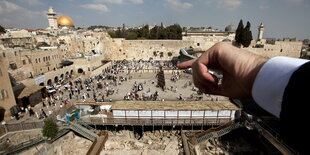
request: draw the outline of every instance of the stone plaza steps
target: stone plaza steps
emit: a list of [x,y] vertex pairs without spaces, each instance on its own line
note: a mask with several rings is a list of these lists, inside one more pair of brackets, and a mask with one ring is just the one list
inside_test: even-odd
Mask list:
[[208,133],[198,138],[197,139],[197,144],[200,144],[212,138],[215,138],[220,137],[232,131],[233,130],[234,130],[241,127],[242,126],[238,123],[235,123],[219,130]]
[[70,129],[78,133],[88,139],[92,141],[95,141],[96,138],[98,138],[98,135],[94,133],[86,128],[78,124],[70,122],[66,122],[69,124]]

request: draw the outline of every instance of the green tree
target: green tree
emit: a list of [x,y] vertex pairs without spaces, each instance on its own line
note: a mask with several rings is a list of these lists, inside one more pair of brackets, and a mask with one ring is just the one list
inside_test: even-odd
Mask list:
[[146,25],[144,26],[138,30],[138,38],[141,39],[149,39],[150,38],[150,34],[149,27],[150,26]]
[[182,29],[180,25],[178,24],[173,24],[175,25],[171,25],[166,28],[167,36],[168,34],[168,39],[182,39]]
[[108,31],[108,35],[109,34],[111,38],[117,38],[115,31]]
[[55,120],[50,118],[49,118],[44,121],[43,131],[42,129],[43,136],[50,138],[54,138],[57,134],[58,130],[58,127]]
[[158,30],[158,35],[157,39],[167,39],[168,38],[167,35],[166,29],[164,27],[162,22],[161,25]]
[[134,40],[138,38],[137,33],[135,32],[128,32],[125,38],[125,39],[130,40]]
[[116,34],[116,38],[124,38],[124,33],[123,28],[121,31],[121,28],[117,28],[119,29],[114,33]]
[[2,34],[6,33],[6,32],[5,28],[0,25],[0,34]]
[[182,39],[182,27],[178,24],[171,25],[165,28],[161,22],[161,26],[156,26],[150,30],[148,25],[146,25],[139,29],[127,29],[127,30],[119,28],[115,31],[112,31],[108,32],[111,37],[114,38],[124,38],[128,40],[139,39]]
[[236,42],[239,46],[241,44],[242,40],[241,36],[243,31],[244,27],[242,19],[241,19],[236,30],[235,39]]
[[158,32],[159,28],[160,27],[157,26],[153,27],[150,31],[150,37],[148,38],[153,39],[157,39],[158,37]]

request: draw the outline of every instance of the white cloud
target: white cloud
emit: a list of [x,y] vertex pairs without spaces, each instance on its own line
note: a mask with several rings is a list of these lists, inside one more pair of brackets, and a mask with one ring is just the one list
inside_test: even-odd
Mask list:
[[218,0],[218,3],[220,7],[222,7],[230,9],[235,9],[241,6],[242,2],[242,0]]
[[79,6],[85,9],[95,10],[101,12],[102,13],[110,11],[109,10],[107,6],[102,4],[83,4],[85,5],[81,5]]
[[120,4],[124,4],[124,1],[122,0],[94,0],[95,3],[107,3]]
[[131,2],[136,4],[140,4],[144,3],[144,0],[130,0]]
[[44,4],[39,0],[20,0],[20,1],[28,4],[29,5],[34,6]]
[[244,0],[201,0],[204,1],[207,5],[211,6],[215,6],[214,5],[219,8],[223,8],[229,10],[234,10],[238,8],[242,5],[243,1]]
[[169,3],[165,5],[176,11],[181,12],[182,12],[191,8],[192,8],[192,4],[187,2],[182,2],[179,0],[166,0],[167,3]]
[[40,27],[43,28],[47,27],[47,20],[44,12],[42,11],[32,11],[15,4],[6,0],[0,0],[0,15],[1,13],[0,23],[6,27],[25,28],[36,28]]

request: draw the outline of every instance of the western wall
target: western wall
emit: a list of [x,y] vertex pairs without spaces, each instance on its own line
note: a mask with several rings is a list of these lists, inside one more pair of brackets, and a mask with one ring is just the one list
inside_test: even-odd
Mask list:
[[[117,39],[113,39],[103,40],[103,53],[106,59],[113,60],[121,60],[125,59],[130,60],[136,59],[134,60],[148,60],[152,58],[156,60],[170,60],[174,57],[179,56],[180,49],[192,47],[201,51],[205,51],[211,47],[216,43],[222,41],[221,38],[216,38],[211,40],[207,37],[195,36],[197,37],[184,37],[183,40],[133,40]],[[263,43],[261,47],[256,47],[256,42],[254,42],[254,45],[244,49],[263,56],[271,58],[277,56],[300,57],[300,53],[302,42],[298,41],[294,42],[290,41],[276,41],[275,44],[271,44]],[[227,43],[232,43],[231,41]]]
[[299,58],[300,56],[301,49],[302,45],[302,42],[298,41],[292,42],[294,41],[276,41],[275,44],[263,44],[263,47],[253,48],[243,48],[254,53],[267,57],[271,58],[277,56],[285,56]]
[[187,48],[193,45],[193,41],[175,40],[136,40],[114,39],[110,39],[105,41],[104,42],[104,50],[107,59],[114,60],[125,60],[123,59],[131,60],[135,59],[136,60],[150,60],[148,59],[152,58],[155,60],[170,60],[174,57],[180,56],[179,55],[179,50],[183,48]]

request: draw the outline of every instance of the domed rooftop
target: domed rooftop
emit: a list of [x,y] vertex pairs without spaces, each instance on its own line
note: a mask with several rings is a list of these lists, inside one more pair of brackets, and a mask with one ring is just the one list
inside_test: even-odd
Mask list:
[[236,30],[236,26],[234,25],[229,25],[225,27],[225,32],[235,32]]
[[74,27],[74,23],[72,19],[70,17],[63,15],[64,16],[60,16],[57,20],[57,22],[58,26],[63,27]]

